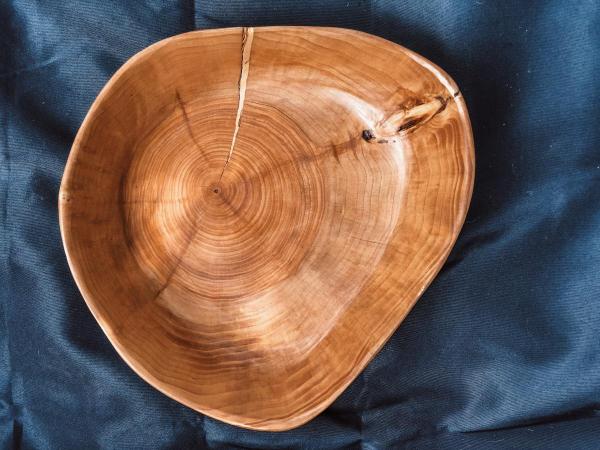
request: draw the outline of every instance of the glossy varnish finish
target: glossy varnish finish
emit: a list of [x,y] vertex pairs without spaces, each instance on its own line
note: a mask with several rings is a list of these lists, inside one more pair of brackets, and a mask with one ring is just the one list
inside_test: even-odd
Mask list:
[[139,375],[168,395],[197,410],[227,422],[254,429],[281,430],[301,425],[324,409],[353,380],[394,331],[442,265],[462,225],[470,199],[474,170],[472,137],[468,117],[460,92],[446,74],[423,58],[391,42],[358,32],[338,29],[272,27],[193,32],[162,41],[133,57],[108,83],[92,107],[79,132],[69,158],[60,193],[60,217],[62,233],[72,273],[90,309],[119,353]]

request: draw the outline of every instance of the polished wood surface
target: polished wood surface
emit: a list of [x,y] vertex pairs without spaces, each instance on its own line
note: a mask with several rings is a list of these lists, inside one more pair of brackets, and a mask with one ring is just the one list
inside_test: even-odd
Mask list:
[[128,61],[106,85],[91,108],[74,142],[61,186],[59,202],[62,235],[72,273],[92,313],[121,356],[144,379],[169,396],[201,412],[230,423],[253,429],[283,430],[299,426],[326,408],[351,382],[388,339],[442,266],[462,226],[470,199],[474,173],[473,141],[465,104],[456,85],[440,68],[405,48],[368,34],[343,29],[300,27],[269,27],[199,31],[177,36],[151,46]]

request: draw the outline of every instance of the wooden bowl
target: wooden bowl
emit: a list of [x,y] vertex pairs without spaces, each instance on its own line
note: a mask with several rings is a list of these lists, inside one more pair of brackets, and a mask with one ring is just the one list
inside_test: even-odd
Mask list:
[[120,355],[141,377],[167,395],[200,412],[229,423],[253,429],[284,430],[301,425],[322,411],[348,386],[391,335],[441,267],[462,226],[471,196],[474,171],[473,141],[467,111],[456,84],[438,67],[407,49],[377,37],[351,30],[307,27],[269,27],[197,31],[166,39],[137,54],[112,77],[92,106],[75,139],[62,182],[59,201],[62,236],[72,273],[91,311]]

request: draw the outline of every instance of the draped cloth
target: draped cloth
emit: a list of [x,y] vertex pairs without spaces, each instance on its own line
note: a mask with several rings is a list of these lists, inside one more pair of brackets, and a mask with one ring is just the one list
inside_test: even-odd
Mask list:
[[[32,449],[302,448],[317,449],[466,448],[506,449],[597,448],[600,442],[600,36],[600,4],[597,0],[528,2],[487,0],[410,2],[386,0],[147,0],[141,1],[51,0],[2,0],[0,10],[0,447]],[[70,275],[59,233],[57,203],[59,185],[72,141],[89,107],[107,80],[132,55],[162,38],[199,28],[274,25],[333,25],[362,30],[401,44],[437,63],[457,81],[469,109],[475,138],[477,169],[473,199],[463,232],[442,271],[380,353],[328,409],[301,428],[281,433],[256,432],[221,423],[170,400],[138,377],[119,357],[90,314]]]

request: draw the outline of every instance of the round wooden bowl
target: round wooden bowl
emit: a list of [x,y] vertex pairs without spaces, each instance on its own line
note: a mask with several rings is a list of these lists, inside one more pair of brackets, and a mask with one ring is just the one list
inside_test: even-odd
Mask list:
[[165,394],[196,410],[229,423],[253,429],[284,430],[299,426],[321,412],[347,387],[392,334],[441,267],[462,226],[471,196],[474,171],[473,142],[467,111],[457,86],[444,72],[426,59],[394,43],[353,30],[305,27],[231,28],[193,32],[160,41],[133,57],[111,79],[95,101],[77,135],[64,173],[59,200],[62,236],[72,273],[91,311],[120,355],[140,376]]

